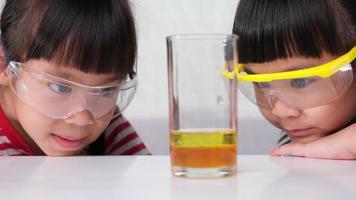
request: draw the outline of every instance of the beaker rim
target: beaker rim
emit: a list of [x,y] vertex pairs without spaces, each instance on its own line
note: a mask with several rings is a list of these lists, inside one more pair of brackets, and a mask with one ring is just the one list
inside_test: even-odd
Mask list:
[[220,33],[186,33],[184,34],[175,34],[166,36],[166,39],[171,41],[174,40],[197,40],[212,39],[221,40],[219,39],[225,38],[238,39],[238,36],[234,34]]

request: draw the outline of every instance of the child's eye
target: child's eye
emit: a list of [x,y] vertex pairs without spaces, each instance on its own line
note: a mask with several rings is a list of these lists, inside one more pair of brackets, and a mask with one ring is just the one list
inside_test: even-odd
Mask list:
[[55,82],[50,82],[47,84],[50,89],[57,93],[70,93],[72,90],[72,88],[68,86]]
[[103,97],[110,98],[116,95],[117,94],[117,90],[112,90],[114,91],[109,91],[101,93],[102,98]]
[[116,96],[119,90],[118,87],[107,87],[109,88],[105,88],[100,91],[100,95],[103,97],[110,98],[115,96],[115,94]]
[[270,87],[270,84],[267,82],[256,82],[254,83],[258,88],[263,89],[265,89]]
[[312,78],[302,78],[300,79],[295,79],[291,80],[291,85],[293,88],[302,89],[306,87],[310,84],[316,81],[316,79]]

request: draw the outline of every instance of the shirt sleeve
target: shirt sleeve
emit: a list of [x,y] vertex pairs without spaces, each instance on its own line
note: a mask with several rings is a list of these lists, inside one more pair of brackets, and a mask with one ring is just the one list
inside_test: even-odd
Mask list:
[[279,146],[280,146],[290,143],[291,141],[290,137],[284,132],[281,132],[281,136],[278,141],[277,144]]
[[122,114],[112,120],[104,132],[104,140],[105,154],[108,155],[150,155],[150,154],[146,147],[140,138],[135,130],[131,125],[124,117]]

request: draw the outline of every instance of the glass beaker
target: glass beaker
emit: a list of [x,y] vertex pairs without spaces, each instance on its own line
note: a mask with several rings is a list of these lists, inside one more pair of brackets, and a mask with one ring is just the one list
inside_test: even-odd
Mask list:
[[177,176],[192,177],[216,177],[229,176],[236,173],[237,151],[237,87],[236,79],[227,79],[223,77],[222,72],[233,72],[237,61],[237,36],[225,34],[193,34],[189,35],[175,35],[167,37],[168,69],[169,107],[170,150],[172,173]]

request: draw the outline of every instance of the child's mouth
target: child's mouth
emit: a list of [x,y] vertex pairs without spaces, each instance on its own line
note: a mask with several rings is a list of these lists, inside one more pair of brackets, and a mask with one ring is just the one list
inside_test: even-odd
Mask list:
[[309,133],[312,128],[305,128],[303,129],[298,129],[286,130],[287,134],[292,137],[303,137],[309,135]]
[[60,136],[52,133],[53,138],[57,143],[60,146],[64,148],[77,148],[81,146],[84,142],[84,138],[77,139],[69,138],[64,136]]

